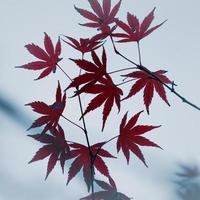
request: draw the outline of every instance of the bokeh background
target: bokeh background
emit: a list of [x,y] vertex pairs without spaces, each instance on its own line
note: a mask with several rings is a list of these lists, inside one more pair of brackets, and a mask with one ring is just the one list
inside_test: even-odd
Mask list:
[[[43,32],[47,32],[52,38],[55,43],[59,35],[63,34],[77,38],[82,37],[90,37],[95,32],[89,28],[79,26],[78,23],[86,22],[74,9],[74,4],[81,8],[90,9],[87,1],[79,0],[33,0],[0,0],[0,110],[0,200],[56,200],[69,199],[76,200],[86,195],[87,191],[82,179],[82,173],[66,187],[68,164],[64,175],[61,174],[60,166],[56,166],[46,182],[44,181],[46,170],[47,160],[36,162],[30,165],[27,164],[40,146],[37,142],[28,137],[26,130],[37,116],[25,104],[37,99],[49,103],[53,102],[58,79],[64,89],[68,84],[66,77],[59,71],[39,81],[34,81],[38,73],[14,68],[14,66],[25,64],[35,59],[25,50],[24,45],[33,42],[43,47]],[[159,144],[164,150],[149,148],[142,148],[145,158],[150,168],[146,168],[134,155],[128,167],[124,158],[120,152],[116,161],[106,161],[120,191],[137,200],[169,200],[184,199],[176,192],[179,190],[176,172],[180,170],[179,164],[182,163],[187,166],[198,166],[200,162],[200,133],[199,112],[183,103],[175,96],[168,92],[168,98],[172,107],[166,105],[155,95],[151,108],[151,112],[149,116],[144,112],[139,122],[143,124],[162,125],[162,127],[149,133],[147,137]],[[158,0],[123,0],[119,14],[119,18],[125,20],[127,11],[135,14],[141,19],[156,6],[154,25],[159,23],[166,19],[169,19],[163,26],[141,42],[142,59],[144,64],[152,70],[164,69],[168,71],[168,76],[178,84],[177,91],[196,104],[200,105],[199,85],[200,63],[199,57],[200,53],[200,14],[199,10],[200,4],[198,0],[187,1],[173,0],[164,1]],[[128,109],[130,115],[144,109],[142,93],[122,104],[122,112],[116,117],[117,110],[113,111],[108,120],[104,133],[100,133],[101,108],[88,114],[86,118],[92,142],[102,141],[117,134],[120,119]],[[64,58],[60,64],[72,77],[77,75],[77,67],[67,58],[77,58],[81,55],[71,48],[63,44],[62,54]],[[108,65],[110,70],[126,67],[130,67],[130,64],[115,55],[112,49],[111,42],[107,41],[105,45],[108,53]],[[65,115],[76,121],[80,114],[77,108],[77,101],[68,98]],[[81,142],[85,142],[80,132],[65,121],[61,121],[69,138]],[[119,50],[132,59],[138,61],[136,44],[118,45]],[[115,155],[114,142],[106,147]],[[186,200],[198,200],[199,189],[194,197]],[[127,93],[131,85],[127,84],[124,88]],[[86,106],[88,99],[83,95],[83,100]],[[38,133],[34,129],[28,133]],[[191,184],[186,178],[186,185]],[[188,168],[180,169],[187,172]],[[118,1],[112,0],[113,5]],[[191,171],[195,169],[191,167]]]

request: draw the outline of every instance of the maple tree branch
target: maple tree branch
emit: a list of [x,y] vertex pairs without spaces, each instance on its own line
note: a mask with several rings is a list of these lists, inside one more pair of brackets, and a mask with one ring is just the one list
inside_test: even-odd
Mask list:
[[140,47],[139,41],[137,41],[138,53],[140,66],[142,66],[141,52]]
[[123,58],[129,62],[133,64],[137,67],[140,66],[138,64],[126,57],[118,51],[114,43],[114,41],[111,35],[110,37],[115,53]]
[[57,66],[67,77],[71,82],[72,80],[72,78],[63,70],[61,66],[57,64]]
[[133,69],[137,69],[137,67],[131,67],[127,68],[124,68],[122,69],[109,72],[106,74],[111,74],[123,71]]
[[127,83],[133,81],[137,79],[129,79],[131,80],[124,81],[118,84],[115,85],[118,86],[119,86]]
[[133,61],[129,59],[122,54],[117,50],[113,40],[112,36],[110,36],[113,46],[115,53],[123,58],[137,67],[137,69],[141,70],[141,71],[145,72],[153,78],[161,83],[169,90],[180,99],[182,100],[182,102],[187,104],[195,109],[200,111],[200,107],[195,104],[194,104],[188,100],[180,94],[179,93],[175,91],[174,86],[175,85],[174,82],[173,82],[171,87],[165,83],[158,77],[145,67],[141,65],[139,65]]
[[75,126],[79,128],[83,131],[84,131],[84,128],[83,128],[74,122],[69,119],[63,115],[61,115],[65,120],[69,122]]

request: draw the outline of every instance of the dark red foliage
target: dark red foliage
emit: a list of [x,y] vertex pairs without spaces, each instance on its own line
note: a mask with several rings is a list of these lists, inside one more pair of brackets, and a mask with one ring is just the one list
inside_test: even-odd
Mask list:
[[30,53],[37,58],[40,59],[40,60],[32,62],[29,63],[18,67],[30,70],[40,70],[44,69],[43,71],[36,80],[43,78],[47,76],[52,72],[55,72],[57,63],[63,58],[59,58],[59,57],[61,53],[61,47],[60,38],[59,38],[55,47],[54,49],[54,47],[51,39],[45,32],[44,42],[45,50],[44,50],[38,46],[32,43],[25,46]]
[[121,0],[111,9],[111,0],[103,0],[102,8],[101,6],[97,0],[88,0],[89,3],[94,12],[94,15],[93,13],[86,10],[75,7],[76,10],[84,17],[90,20],[91,22],[83,24],[81,24],[81,25],[93,28],[97,28],[104,32],[109,29],[109,25],[115,22],[115,17],[119,9],[121,4]]
[[80,41],[78,41],[75,39],[71,37],[65,36],[70,42],[63,40],[63,41],[69,45],[82,53],[82,54],[96,50],[98,48],[102,45],[102,42],[98,40],[91,38],[93,39],[85,38],[87,39],[80,38]]
[[99,81],[100,83],[93,85],[85,90],[86,93],[94,94],[98,94],[95,98],[94,97],[88,105],[84,113],[84,115],[91,111],[92,111],[104,104],[103,115],[103,120],[102,131],[103,131],[107,118],[113,106],[114,102],[115,102],[117,106],[119,111],[120,111],[120,95],[124,95],[123,94],[122,90],[115,85],[109,75],[107,78],[103,78]]
[[58,124],[58,128],[56,129],[51,129],[50,131],[51,135],[49,134],[44,134],[28,135],[31,137],[40,142],[45,144],[44,146],[37,151],[35,155],[29,163],[36,162],[34,161],[42,160],[47,157],[49,156],[49,160],[48,162],[46,178],[45,178],[46,180],[48,176],[53,169],[59,159],[63,173],[64,171],[64,165],[66,158],[70,151],[69,146],[66,141],[63,129]]
[[[70,152],[71,156],[68,156],[70,157],[66,159],[70,159],[75,158],[75,159],[72,163],[68,173],[68,179],[67,184],[74,178],[81,169],[82,167],[83,171],[83,174],[85,182],[87,185],[88,191],[90,190],[91,182],[91,157],[90,152],[87,146],[81,145],[83,144],[73,143],[75,144],[70,144],[70,147],[73,148]],[[109,152],[101,148],[102,147],[102,143],[98,143],[91,146],[92,157],[94,158],[95,155],[95,160],[93,164],[94,168],[95,169],[105,176],[108,177],[110,176],[109,173],[108,169],[105,163],[102,158],[102,157],[111,158],[115,158]]]
[[[118,192],[115,184],[113,179],[110,176],[109,178],[109,182],[110,184],[107,183],[103,181],[95,180],[96,184],[103,189],[103,191],[95,192],[94,195],[94,200],[129,200],[131,199],[122,193]],[[85,197],[84,197],[79,200],[92,200],[92,196],[90,195]]]
[[60,84],[58,81],[58,85],[56,95],[56,100],[52,105],[48,105],[45,103],[40,101],[36,101],[25,105],[31,106],[33,109],[33,111],[43,115],[34,122],[29,129],[39,127],[45,125],[45,126],[42,132],[43,133],[47,132],[47,131],[57,127],[59,119],[62,114],[65,107],[66,101],[66,95],[65,93],[62,97],[61,87],[60,89]]
[[154,126],[140,125],[136,125],[138,119],[142,111],[140,112],[136,114],[127,122],[127,112],[124,116],[121,122],[119,131],[120,133],[117,142],[117,151],[119,152],[121,148],[123,152],[123,153],[127,160],[127,163],[129,163],[130,155],[130,151],[134,154],[147,166],[145,159],[138,145],[143,146],[149,146],[161,148],[159,146],[141,135],[145,134],[147,132],[152,130],[153,129],[160,127],[161,126]]
[[150,27],[151,24],[154,18],[154,15],[155,7],[144,19],[140,25],[140,23],[136,16],[133,15],[128,12],[127,14],[127,18],[128,24],[124,23],[123,21],[117,20],[116,19],[116,24],[127,33],[120,33],[112,34],[112,36],[116,37],[125,38],[118,41],[119,42],[128,42],[135,41],[139,42],[142,39],[150,34],[155,30],[161,26],[165,21],[158,25],[151,28]]
[[93,85],[98,81],[105,75],[106,75],[107,59],[105,50],[103,47],[102,59],[102,63],[100,60],[94,50],[93,52],[92,50],[91,55],[94,62],[93,64],[92,62],[82,59],[83,60],[78,59],[80,60],[71,59],[72,61],[76,63],[77,66],[81,69],[85,70],[87,72],[84,74],[82,74],[75,78],[74,79],[66,89],[66,90],[72,87],[78,88],[80,86],[84,84],[85,85],[81,88],[80,88],[78,92],[76,92],[76,95],[81,93],[84,92],[85,92],[85,90]]
[[[151,103],[154,93],[154,89],[162,99],[164,101],[169,105],[166,94],[163,84],[161,83],[170,84],[172,84],[172,81],[167,78],[164,74],[167,72],[163,70],[159,70],[159,71],[154,72],[150,72],[152,73],[155,77],[145,72],[141,71],[136,71],[123,76],[125,76],[131,78],[138,79],[132,87],[129,92],[128,96],[123,99],[126,99],[131,97],[134,95],[144,88],[144,96],[143,94],[144,99],[144,103],[146,107],[147,112],[149,113],[149,107]],[[159,80],[156,79],[156,76]],[[162,83],[161,82],[159,81],[162,81]]]

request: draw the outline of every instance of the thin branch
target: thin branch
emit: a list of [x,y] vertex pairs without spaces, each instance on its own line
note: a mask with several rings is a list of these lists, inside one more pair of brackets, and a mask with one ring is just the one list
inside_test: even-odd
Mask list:
[[137,69],[137,67],[128,67],[130,68],[126,68],[122,69],[109,72],[107,73],[110,74],[111,74],[123,71],[133,69]]
[[175,91],[174,86],[175,85],[173,82],[172,87],[171,87],[165,83],[158,77],[145,67],[141,65],[139,65],[133,61],[129,59],[123,55],[117,50],[113,40],[112,36],[110,37],[112,42],[115,53],[123,58],[129,62],[133,64],[140,70],[145,72],[153,78],[161,83],[169,90],[180,99],[185,103],[196,109],[200,111],[200,107],[194,104],[188,100],[180,94],[179,93]]
[[61,115],[65,120],[69,122],[75,126],[79,128],[83,131],[85,131],[84,128],[83,128],[74,122],[69,119],[63,115]]
[[[77,94],[81,113],[83,125],[83,128],[77,124],[73,122],[67,118],[63,116],[61,117],[63,117],[69,122],[80,128],[84,131],[85,135],[88,148],[90,155],[90,167],[92,183],[91,182],[92,194],[92,200],[96,200],[94,198],[94,169],[93,156],[90,143],[89,140],[88,133],[85,120],[84,115],[82,103],[81,99],[80,94]],[[58,68],[65,74],[70,81],[73,81],[71,77],[62,69],[62,67],[57,64]],[[84,59],[84,54],[82,54],[82,59]],[[81,69],[79,72],[79,76],[81,73]],[[77,92],[78,91],[78,87],[76,87]]]
[[71,82],[72,80],[72,78],[63,70],[61,66],[57,64],[57,66],[67,77]]
[[110,36],[111,40],[115,53],[123,58],[129,62],[133,64],[137,67],[140,66],[138,64],[131,60],[126,57],[117,50],[115,44],[114,45],[114,41],[112,37],[113,36]]
[[141,67],[142,65],[141,53],[139,41],[137,43],[138,51],[139,61]]
[[129,79],[131,80],[123,81],[123,82],[116,85],[117,86],[123,85],[127,83],[135,80],[136,79]]

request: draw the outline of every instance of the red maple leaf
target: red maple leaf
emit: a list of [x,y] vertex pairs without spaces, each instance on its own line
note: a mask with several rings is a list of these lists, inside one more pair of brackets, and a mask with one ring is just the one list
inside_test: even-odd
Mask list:
[[[109,178],[109,182],[110,184],[107,183],[103,181],[97,180],[95,180],[96,184],[102,188],[103,190],[104,191],[95,192],[94,195],[94,200],[128,200],[132,199],[128,197],[122,193],[118,192],[115,184],[113,179],[110,176]],[[84,197],[79,200],[92,200],[92,195],[91,195]]]
[[103,120],[102,131],[103,131],[105,124],[106,121],[109,114],[110,113],[114,103],[115,102],[117,106],[119,111],[120,111],[120,95],[123,95],[123,91],[114,84],[110,76],[105,77],[107,78],[102,78],[98,83],[89,87],[85,90],[85,93],[96,94],[98,94],[95,98],[94,97],[88,105],[83,115],[87,114],[87,113],[96,109],[102,105],[104,104],[103,115]]
[[58,85],[56,95],[56,103],[55,101],[52,105],[48,105],[45,103],[40,101],[36,101],[25,105],[31,106],[33,109],[33,111],[43,115],[44,116],[42,116],[36,120],[35,121],[28,130],[29,130],[32,128],[40,127],[41,126],[45,125],[44,129],[43,129],[42,133],[44,133],[47,131],[57,127],[59,119],[62,114],[65,107],[66,101],[66,95],[65,93],[62,97],[61,87],[60,89],[60,84],[58,81]]
[[95,52],[96,51],[91,51],[91,55],[94,62],[93,64],[92,62],[82,59],[77,59],[79,60],[71,59],[71,60],[77,64],[77,66],[86,71],[88,71],[87,72],[73,79],[73,80],[70,84],[66,89],[66,90],[72,87],[76,87],[77,88],[82,85],[85,84],[83,87],[78,90],[75,95],[77,95],[83,92],[89,87],[90,87],[96,83],[98,81],[105,75],[107,74],[106,70],[107,64],[107,59],[105,50],[103,47],[102,59],[102,63],[100,60]]
[[150,131],[153,129],[160,127],[160,126],[139,125],[136,125],[138,119],[142,111],[133,116],[127,123],[127,112],[124,116],[121,122],[120,127],[120,133],[117,142],[117,149],[118,153],[122,148],[123,153],[127,160],[127,163],[129,163],[130,155],[130,151],[134,154],[147,166],[145,159],[138,145],[145,146],[149,146],[161,148],[156,144],[144,137],[142,135],[149,131]]
[[116,20],[116,24],[127,33],[121,33],[111,34],[113,35],[111,36],[125,38],[118,41],[119,42],[128,42],[135,41],[139,42],[142,39],[150,34],[155,30],[161,26],[165,21],[160,24],[155,26],[151,28],[149,28],[154,18],[154,14],[155,8],[146,16],[141,24],[140,23],[136,16],[133,15],[128,12],[127,14],[127,18],[128,24],[125,23],[119,20]]
[[82,53],[82,54],[93,51],[100,47],[102,44],[102,42],[98,40],[91,38],[92,39],[86,38],[87,39],[80,38],[80,41],[78,41],[75,39],[71,37],[65,36],[70,42],[63,40],[63,41],[69,45]]
[[[155,72],[151,72],[155,77],[154,77],[149,74],[145,72],[141,71],[136,71],[123,76],[129,77],[131,78],[138,79],[135,83],[130,90],[128,95],[124,99],[130,98],[131,97],[137,93],[143,88],[144,88],[144,96],[143,94],[144,99],[144,103],[146,107],[146,109],[149,115],[149,107],[151,103],[154,93],[154,88],[155,90],[161,98],[164,101],[169,105],[170,105],[167,99],[166,93],[163,84],[159,81],[161,81],[166,84],[172,84],[172,81],[167,78],[164,74],[167,72],[163,70],[159,70]],[[155,78],[156,76],[159,80],[155,80],[157,79]]]
[[50,131],[51,135],[49,134],[44,134],[28,135],[31,137],[40,142],[45,144],[43,147],[38,150],[32,159],[29,163],[36,162],[34,161],[42,160],[49,156],[50,156],[49,159],[47,169],[46,179],[53,169],[59,159],[63,173],[64,171],[64,165],[66,158],[69,153],[70,150],[66,140],[65,139],[64,131],[63,130],[60,125],[58,125],[58,129],[51,129]]
[[30,70],[40,70],[44,69],[43,71],[36,80],[43,78],[50,74],[51,72],[55,72],[57,63],[63,58],[59,58],[59,57],[61,53],[61,47],[60,38],[59,38],[55,47],[55,50],[51,39],[45,32],[44,42],[45,50],[44,50],[38,46],[32,43],[25,46],[28,51],[34,56],[40,60],[32,62],[29,63],[21,66],[17,66],[17,68],[22,68]]
[[[66,159],[70,159],[75,158],[75,159],[72,163],[68,173],[68,179],[67,184],[74,178],[81,169],[82,167],[83,169],[83,174],[85,182],[87,185],[88,191],[90,190],[91,182],[91,157],[90,152],[88,147],[78,143],[73,143],[75,144],[70,144],[70,147],[73,148],[70,152],[71,156],[68,156],[70,157]],[[94,168],[95,169],[105,176],[107,177],[111,176],[109,174],[109,171],[105,163],[102,158],[103,157],[112,158],[116,158],[113,156],[107,151],[101,148],[103,143],[98,143],[91,146],[90,149],[92,153],[92,157],[96,156],[95,157],[95,160],[93,164]],[[97,152],[97,156],[96,154]]]
[[75,7],[76,10],[84,17],[90,20],[91,20],[91,22],[83,24],[81,24],[81,25],[93,28],[97,28],[103,31],[107,30],[109,26],[110,23],[111,25],[114,21],[115,23],[115,17],[119,9],[121,4],[121,0],[111,9],[111,0],[103,0],[102,8],[101,6],[97,0],[88,0],[89,3],[94,12],[94,15],[93,13],[86,10]]

